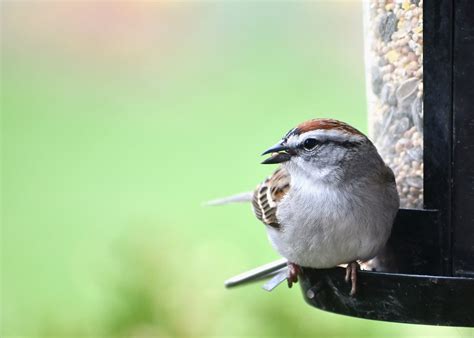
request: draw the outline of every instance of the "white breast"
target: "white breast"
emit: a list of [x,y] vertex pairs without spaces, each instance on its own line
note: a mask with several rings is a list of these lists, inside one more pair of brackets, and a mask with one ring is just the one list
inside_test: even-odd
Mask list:
[[367,260],[375,256],[385,244],[390,234],[392,224],[397,208],[393,195],[397,191],[390,191],[385,187],[372,185],[365,182],[356,182],[352,185],[344,188],[326,184],[314,184],[306,179],[292,180],[291,189],[278,206],[277,217],[282,229],[267,227],[268,235],[272,244],[279,253],[291,262],[304,266],[316,268],[328,268],[358,260]]

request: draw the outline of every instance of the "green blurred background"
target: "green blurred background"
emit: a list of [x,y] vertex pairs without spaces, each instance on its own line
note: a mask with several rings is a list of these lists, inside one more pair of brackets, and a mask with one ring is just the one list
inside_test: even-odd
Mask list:
[[123,336],[146,337],[233,336],[394,337],[451,336],[474,337],[472,330],[393,324],[342,317],[305,306],[299,290],[281,287],[269,295],[255,285],[225,291],[223,281],[232,275],[277,258],[267,241],[264,226],[255,219],[248,204],[217,208],[202,208],[203,201],[251,189],[274,169],[259,165],[259,154],[294,125],[308,118],[327,116],[341,119],[367,131],[363,58],[362,9],[360,1],[264,2],[84,2],[2,1],[1,83],[2,141],[1,336]]

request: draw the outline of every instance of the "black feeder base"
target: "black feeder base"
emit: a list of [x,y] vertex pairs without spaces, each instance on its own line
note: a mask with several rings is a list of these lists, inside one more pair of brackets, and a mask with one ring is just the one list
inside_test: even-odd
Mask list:
[[474,327],[474,278],[448,277],[400,274],[365,271],[358,271],[357,292],[353,297],[349,295],[351,284],[344,281],[345,273],[345,268],[323,269],[313,269],[303,268],[303,273],[299,278],[306,302],[319,309],[340,314],[369,319],[406,323]]

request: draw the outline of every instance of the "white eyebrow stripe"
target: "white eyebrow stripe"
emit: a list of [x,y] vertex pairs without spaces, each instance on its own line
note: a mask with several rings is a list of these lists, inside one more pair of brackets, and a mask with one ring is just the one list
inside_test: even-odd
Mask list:
[[346,132],[338,130],[330,129],[327,130],[319,129],[304,133],[297,138],[293,140],[298,144],[301,140],[309,138],[314,138],[321,142],[329,141],[338,142],[360,142],[365,140],[365,136],[358,134],[350,134]]

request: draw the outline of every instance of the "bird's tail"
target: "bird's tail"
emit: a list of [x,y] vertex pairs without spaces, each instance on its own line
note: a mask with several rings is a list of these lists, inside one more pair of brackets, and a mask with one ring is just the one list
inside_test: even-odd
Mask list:
[[203,205],[206,206],[215,206],[228,204],[235,203],[240,203],[249,202],[252,200],[253,196],[253,192],[243,192],[245,193],[241,193],[222,198],[209,201],[204,203]]

